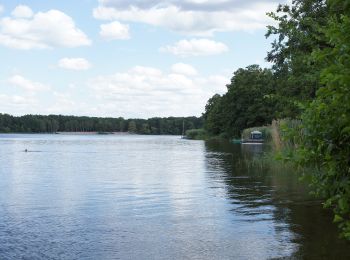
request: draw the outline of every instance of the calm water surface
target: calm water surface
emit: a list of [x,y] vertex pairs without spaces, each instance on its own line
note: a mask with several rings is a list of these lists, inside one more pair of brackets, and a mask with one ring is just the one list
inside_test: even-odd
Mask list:
[[350,259],[350,245],[338,239],[337,229],[332,223],[332,215],[320,207],[321,202],[309,196],[306,187],[298,182],[298,177],[293,171],[249,163],[262,153],[263,146],[246,146],[183,140],[178,137],[160,136],[124,136],[22,135],[0,135],[0,259]]

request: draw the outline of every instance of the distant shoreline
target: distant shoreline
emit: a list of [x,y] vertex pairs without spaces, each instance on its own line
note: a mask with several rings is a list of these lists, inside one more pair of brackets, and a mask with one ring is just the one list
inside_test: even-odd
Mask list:
[[94,131],[90,132],[56,132],[52,134],[70,135],[129,135],[132,133],[126,132],[101,132]]
[[54,134],[65,135],[133,135],[133,133],[125,132],[98,132],[94,131],[92,132],[0,132],[0,134],[51,134],[56,135]]
[[179,135],[183,134],[183,130],[196,129],[203,128],[203,118],[193,117],[166,117],[162,118],[158,117],[146,119],[125,119],[121,117],[115,118],[90,117],[78,116],[48,115],[35,115],[13,116],[0,113],[0,132],[5,133],[41,133],[83,135],[106,134],[124,135],[129,133],[132,134],[159,135]]

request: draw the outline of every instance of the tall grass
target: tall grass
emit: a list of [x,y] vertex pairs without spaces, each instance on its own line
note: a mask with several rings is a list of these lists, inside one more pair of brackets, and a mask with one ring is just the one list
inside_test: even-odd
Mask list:
[[272,137],[274,147],[277,151],[286,150],[295,150],[302,141],[304,137],[304,133],[301,124],[301,120],[293,119],[281,119],[279,120],[273,120],[271,127]]
[[208,138],[208,136],[207,132],[203,129],[190,129],[192,130],[187,130],[186,132],[186,136],[188,139],[197,140],[204,140]]
[[302,174],[305,170],[295,166],[295,164],[289,159],[295,156],[296,149],[302,142],[305,137],[304,132],[301,126],[301,120],[291,119],[280,119],[278,120],[273,120],[271,124],[266,126],[248,128],[243,130],[242,135],[242,139],[249,139],[251,131],[258,131],[262,132],[264,140],[269,147],[262,155],[252,158],[244,158],[238,163],[250,168],[258,167],[262,168],[266,167],[281,168],[293,168]]

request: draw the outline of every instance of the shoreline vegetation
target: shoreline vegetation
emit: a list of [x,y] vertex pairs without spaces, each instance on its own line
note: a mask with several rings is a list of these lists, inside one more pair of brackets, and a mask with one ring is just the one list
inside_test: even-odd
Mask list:
[[235,71],[224,95],[215,94],[208,100],[203,116],[206,135],[191,132],[195,137],[232,139],[240,138],[256,126],[272,125],[262,130],[267,130],[275,154],[281,161],[293,163],[296,167],[307,170],[305,175],[313,189],[315,195],[324,199],[324,206],[334,211],[334,222],[338,224],[343,237],[350,240],[350,93],[350,5],[348,1],[334,0],[296,0],[289,4],[279,5],[276,11],[267,14],[277,23],[268,27],[266,37],[273,37],[271,49],[267,54],[266,60],[272,63],[272,69],[262,68],[254,64]]

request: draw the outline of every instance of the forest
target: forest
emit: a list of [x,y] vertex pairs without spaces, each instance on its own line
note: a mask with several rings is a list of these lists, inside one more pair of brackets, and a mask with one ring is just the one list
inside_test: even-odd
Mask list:
[[138,134],[171,135],[181,135],[183,130],[183,123],[186,130],[200,128],[203,126],[203,122],[202,118],[194,117],[175,117],[161,118],[139,119],[125,119],[121,117],[117,118],[86,117],[55,115],[50,115],[46,116],[40,115],[28,115],[17,117],[5,114],[0,114],[0,132],[5,133],[45,133],[68,132],[98,132],[102,133],[111,132],[126,132]]
[[336,0],[294,0],[291,5],[279,5],[277,11],[267,14],[276,21],[274,26],[269,26],[266,35],[267,39],[272,39],[272,46],[265,59],[273,64],[271,69],[263,69],[256,65],[252,65],[235,71],[224,95],[215,95],[208,100],[203,117],[205,121],[205,128],[211,135],[227,137],[240,137],[242,130],[246,128],[270,124],[272,119],[284,119],[297,120],[302,123],[294,128],[285,127],[285,141],[294,144],[293,149],[285,152],[281,157],[307,169],[312,168],[312,173],[306,174],[310,178],[315,194],[324,199],[324,206],[334,210],[334,222],[338,223],[344,237],[350,240],[350,51],[350,1]]

